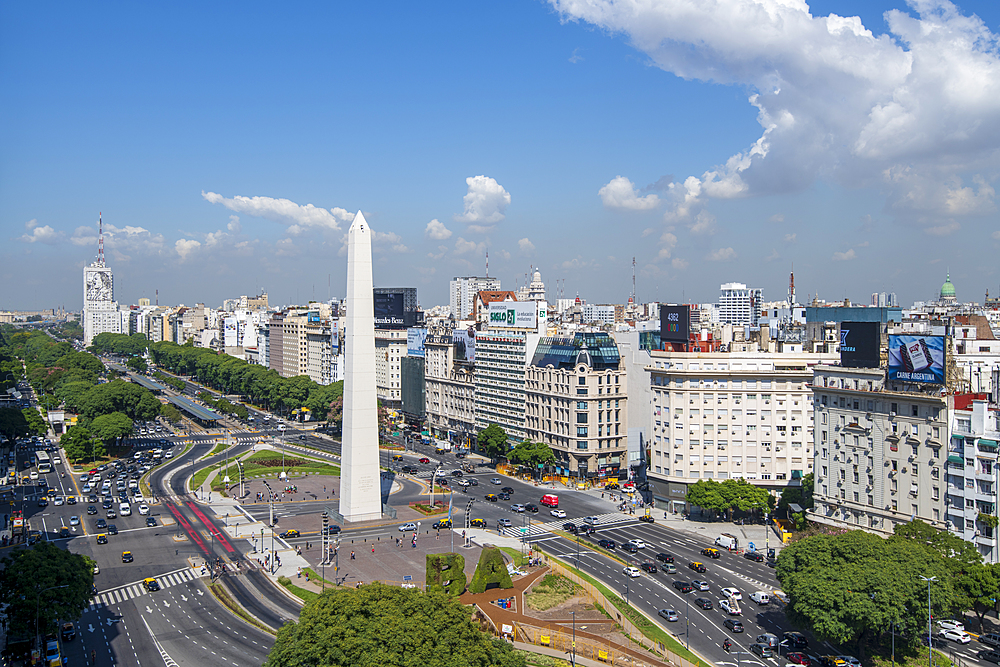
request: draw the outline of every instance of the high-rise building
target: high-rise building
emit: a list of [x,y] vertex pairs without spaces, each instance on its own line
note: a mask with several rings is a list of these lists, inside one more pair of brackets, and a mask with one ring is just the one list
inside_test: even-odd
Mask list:
[[98,255],[96,261],[84,267],[84,300],[83,313],[84,345],[89,346],[95,336],[101,333],[122,333],[121,324],[122,320],[118,306],[114,299],[113,271],[105,264],[102,220],[99,216],[99,230]]
[[758,326],[761,314],[762,300],[762,290],[758,288],[749,288],[743,283],[725,283],[720,286],[720,296],[718,312],[719,323],[724,324]]
[[476,295],[479,291],[496,291],[501,289],[501,281],[497,278],[471,276],[473,277],[455,277],[450,282],[450,306],[452,316],[457,320],[464,320],[469,318],[473,310],[473,306]]

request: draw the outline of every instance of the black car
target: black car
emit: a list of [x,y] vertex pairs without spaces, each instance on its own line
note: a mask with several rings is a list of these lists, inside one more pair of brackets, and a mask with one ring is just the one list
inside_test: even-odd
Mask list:
[[[470,486],[478,486],[479,484],[478,480],[475,478],[469,478],[468,481]],[[535,511],[537,512],[537,507]]]
[[1000,652],[993,650],[982,650],[976,654],[979,659],[998,664],[1000,664]]
[[411,466],[405,465],[401,467],[401,472],[405,474],[414,474],[417,470]]
[[695,599],[694,603],[701,608],[705,610],[710,610],[714,607],[712,601],[707,598],[702,597]]
[[89,505],[87,509],[87,514],[90,515],[95,515],[99,512],[98,511],[96,507],[92,505]]
[[147,527],[154,527],[157,525],[154,517],[147,517],[145,523]]
[[106,514],[106,518],[110,520],[111,519],[116,519],[117,517],[117,513],[115,509],[113,508],[109,508]]
[[531,513],[538,513],[539,510],[537,506],[533,504],[529,503],[525,505],[525,511]]
[[436,483],[441,486],[448,486],[449,484],[448,478],[444,477],[438,477]]
[[455,454],[455,457],[458,459],[463,459],[466,457],[466,453],[462,452],[459,452]]
[[782,637],[782,644],[790,650],[801,650],[808,647],[808,640],[801,632],[785,632]]
[[96,528],[101,530],[106,529],[107,525],[107,523],[105,519],[101,518],[96,521]]
[[505,500],[510,500],[510,494],[505,492],[501,492],[498,496],[500,499]]
[[740,633],[744,632],[744,627],[741,621],[731,618],[727,618],[724,622],[723,626],[727,628],[733,633]]
[[462,477],[464,473],[460,470],[455,470],[451,471],[451,475],[455,477]]
[[501,491],[505,493],[512,494],[514,493],[514,489],[512,487],[506,486],[508,487],[503,487],[502,486]]
[[664,563],[674,563],[674,556],[670,554],[666,553],[659,553],[655,556],[657,560]]
[[576,524],[568,522],[562,525],[563,529],[568,532],[575,534],[578,532],[578,528]]
[[102,504],[102,508],[106,510],[111,508],[113,505],[112,501],[108,499],[105,499]]
[[89,503],[96,503],[98,502],[98,498],[96,494],[90,494],[87,499]]
[[613,550],[616,548],[616,544],[613,540],[607,539],[602,539],[597,543],[601,547],[609,550]]
[[626,551],[630,553],[636,553],[640,550],[637,546],[629,542],[626,542],[622,544],[621,548]]
[[657,573],[657,567],[654,563],[650,562],[643,562],[640,566],[642,570],[646,571],[648,573]]
[[690,583],[686,581],[677,580],[673,582],[674,589],[675,588],[682,593],[686,594],[694,590],[694,587]]
[[756,551],[748,551],[744,553],[744,558],[758,562],[764,562],[765,558],[764,554]]
[[118,530],[115,524],[108,524],[107,529],[107,533],[111,535],[116,535],[118,534]]
[[324,529],[324,534],[333,535],[341,533],[341,527],[336,524],[331,524]]

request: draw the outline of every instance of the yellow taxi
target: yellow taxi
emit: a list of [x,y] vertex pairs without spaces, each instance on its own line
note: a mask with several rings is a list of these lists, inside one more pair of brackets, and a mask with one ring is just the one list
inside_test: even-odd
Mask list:
[[486,500],[492,502],[497,502],[498,498],[497,494],[491,493],[490,494],[486,494],[485,499]]
[[97,544],[106,544],[108,543],[108,539],[106,534],[102,533],[97,536]]
[[486,521],[481,518],[475,518],[470,521],[470,527],[479,528],[486,528]]
[[710,558],[717,559],[721,557],[719,550],[714,548],[704,548],[701,552],[702,555]]
[[404,457],[400,454],[395,454],[391,457],[393,461],[402,461]]

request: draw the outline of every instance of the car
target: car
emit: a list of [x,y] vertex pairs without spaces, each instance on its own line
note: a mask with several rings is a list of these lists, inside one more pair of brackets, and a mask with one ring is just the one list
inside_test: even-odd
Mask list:
[[35,470],[31,470],[29,474],[30,479],[33,480],[37,480],[39,477],[39,473]]
[[619,484],[616,482],[607,482],[604,487],[605,490],[616,490],[620,488]]
[[529,513],[538,514],[539,510],[537,506],[531,503],[527,503],[529,504],[525,504],[525,511]]
[[487,524],[485,520],[481,518],[473,518],[470,522],[470,527],[477,528],[485,528]]
[[679,621],[680,615],[676,610],[672,609],[662,609],[658,611],[658,615],[663,618],[669,622],[674,622]]
[[69,505],[73,505],[77,504],[77,500],[76,496],[67,496],[66,499],[66,504]]
[[139,514],[142,515],[148,515],[149,511],[149,507],[145,504],[144,503],[139,505]]
[[675,580],[672,585],[676,589],[682,593],[686,594],[694,590],[693,586],[689,582],[680,580]]
[[469,478],[467,481],[470,486],[478,486],[479,484],[478,480],[475,478]]
[[1000,663],[1000,652],[993,650],[984,650],[980,651],[976,654],[979,659],[997,664]]
[[525,513],[525,506],[522,504],[513,504],[509,507],[511,511],[517,513]]
[[496,477],[490,479],[491,484],[498,485],[498,486],[502,484],[503,483],[501,479]]
[[757,551],[748,551],[744,553],[744,558],[758,562],[763,562],[765,559],[765,555]]
[[150,592],[154,592],[160,590],[160,586],[156,579],[151,577],[143,579],[143,585],[146,590]]
[[723,625],[733,633],[741,633],[745,631],[745,629],[741,621],[736,619],[728,618],[724,621]]
[[712,548],[705,548],[701,550],[701,554],[706,557],[714,559],[717,559],[721,557],[721,554],[718,549]]
[[108,524],[107,529],[107,533],[110,535],[116,535],[118,534],[118,530],[115,524]]
[[787,653],[785,657],[789,662],[807,667],[811,666],[811,660],[805,653],[798,651],[792,651]]
[[463,471],[456,469],[450,472],[450,474],[454,477],[461,477],[464,475]]
[[579,531],[577,525],[571,522],[563,523],[562,529],[568,532],[575,534]]
[[971,636],[967,633],[961,630],[953,629],[943,629],[938,632],[938,634],[941,638],[965,645],[971,641]]
[[289,529],[279,534],[279,538],[280,537],[285,539],[290,538],[300,537],[300,532],[295,529]]
[[739,590],[734,588],[729,587],[721,589],[720,593],[725,597],[737,601],[742,601],[742,595]]
[[688,567],[693,570],[699,573],[705,573],[707,570],[706,566],[702,563],[697,561],[689,563]]
[[951,619],[944,619],[936,622],[937,627],[940,629],[952,629],[964,632],[965,631],[964,624],[959,621]]
[[638,520],[643,522],[650,523],[655,523],[655,521],[652,516],[648,514],[645,514],[638,517]]
[[398,527],[398,531],[402,532],[415,531],[417,530],[417,525],[412,522],[408,522]]
[[806,649],[808,646],[808,640],[805,635],[799,632],[790,631],[784,633],[782,637],[782,643],[790,649],[795,650]]
[[607,539],[602,539],[598,541],[598,546],[599,546],[605,549],[612,550],[616,549],[616,544],[613,540]]
[[37,502],[38,507],[47,507],[49,503],[48,499],[42,495]]
[[131,551],[122,551],[122,563],[129,563],[133,562],[133,555]]
[[646,548],[646,544],[640,539],[633,539],[628,542],[634,545],[639,549],[643,549]]
[[640,564],[641,569],[647,572],[652,574],[657,572],[657,568],[656,564],[651,561],[647,560]]
[[765,644],[755,643],[750,646],[751,652],[757,655],[762,658],[769,658],[773,657],[773,652],[771,648]]
[[101,518],[96,521],[96,528],[101,530],[106,529],[107,525],[107,523],[105,519]]
[[405,474],[414,474],[418,471],[417,470],[416,468],[408,465],[405,465],[401,467],[401,472]]
[[701,608],[705,610],[710,610],[713,608],[713,604],[711,600],[703,597],[700,597],[695,599],[694,603]]
[[696,579],[691,582],[695,589],[699,591],[709,591],[710,587],[708,582],[703,580],[698,580]]
[[726,599],[724,600],[720,600],[718,603],[719,608],[725,611],[731,615],[740,615],[741,613],[739,607],[736,603]]
[[566,518],[567,514],[565,510],[559,509],[550,509],[550,515],[557,518]]
[[441,519],[432,524],[432,529],[438,530],[443,529],[448,529],[452,528],[452,521],[449,519]]
[[502,518],[497,520],[498,527],[511,527],[513,522],[508,518]]
[[510,494],[503,492],[502,492],[497,496],[502,500],[510,500]]
[[496,494],[490,493],[485,495],[485,500],[491,502],[496,502],[498,501],[498,497]]
[[655,556],[657,560],[664,563],[674,563],[675,561],[674,556],[668,553],[659,553]]
[[98,501],[97,495],[92,493],[92,494],[88,495],[87,500],[90,503],[94,503],[95,505]]
[[628,566],[623,569],[623,574],[633,578],[639,577],[641,575],[641,571],[637,568],[633,566]]
[[70,526],[76,526],[80,525],[80,520],[78,516],[74,515],[75,516],[71,516],[69,520]]
[[151,517],[147,517],[145,523],[147,527],[154,527],[157,525],[156,520],[155,518],[150,516]]
[[514,493],[514,489],[511,487],[507,486],[501,488],[501,491],[505,493],[512,494]]
[[929,640],[931,643],[931,647],[941,649],[946,648],[947,642],[943,639],[939,637],[932,637],[929,639],[925,633],[921,633],[920,640],[922,645],[927,646]]
[[116,519],[118,515],[117,514],[116,510],[114,508],[110,508],[107,510],[106,517],[108,519]]
[[64,622],[61,627],[61,637],[62,641],[66,642],[74,640],[76,635],[74,623],[70,622]]
[[978,641],[994,648],[1000,647],[1000,634],[990,633],[984,633],[979,636]]
[[621,549],[630,553],[636,553],[640,550],[637,546],[631,542],[626,542],[621,545]]
[[853,656],[847,655],[839,655],[838,658],[844,661],[845,664],[849,667],[861,667],[861,663],[859,659]]
[[342,530],[340,525],[335,524],[331,524],[327,526],[322,531],[324,535],[335,535],[341,533]]
[[52,501],[55,506],[60,506],[64,504],[64,500],[62,496],[56,495],[57,496],[53,496]]
[[419,463],[424,464],[428,464],[430,463],[430,459],[426,457],[422,457],[418,459]]
[[108,538],[106,534],[102,533],[97,535],[97,544],[107,544],[108,542]]
[[81,491],[86,494],[90,493],[93,489],[92,485],[88,483],[86,483],[82,486]]

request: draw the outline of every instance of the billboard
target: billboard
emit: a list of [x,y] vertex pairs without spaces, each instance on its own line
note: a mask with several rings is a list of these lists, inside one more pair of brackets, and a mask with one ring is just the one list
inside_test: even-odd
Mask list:
[[840,343],[841,365],[846,367],[867,368],[880,368],[880,362],[881,326],[879,322],[840,322]]
[[375,327],[385,329],[398,329],[407,328],[404,316],[404,296],[400,293],[374,293],[374,307]]
[[945,350],[945,338],[940,336],[896,335],[889,335],[888,376],[889,380],[938,384],[944,384]]
[[525,302],[490,302],[488,313],[488,326],[492,328],[517,329],[536,329],[537,325],[538,305],[533,301]]
[[407,331],[407,357],[425,357],[425,342],[428,331],[426,328],[409,328]]
[[660,304],[660,337],[662,342],[670,342],[685,343],[689,342],[689,305],[677,306]]
[[453,333],[453,340],[455,347],[454,353],[455,361],[464,361],[470,363],[474,363],[475,359],[475,330],[455,330]]

